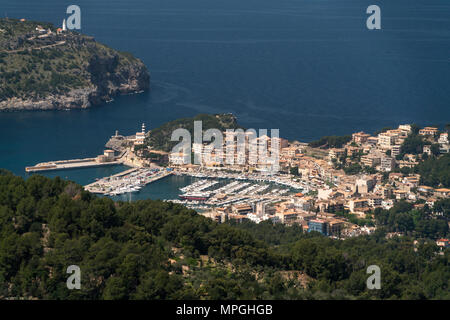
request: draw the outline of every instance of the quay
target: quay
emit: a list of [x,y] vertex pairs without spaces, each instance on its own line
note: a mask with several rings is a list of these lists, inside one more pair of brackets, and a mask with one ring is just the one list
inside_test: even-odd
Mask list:
[[40,163],[34,166],[30,166],[25,168],[25,172],[37,172],[59,170],[75,169],[82,168],[97,167],[109,165],[114,165],[123,164],[124,154],[123,152],[119,157],[115,157],[115,152],[112,150],[105,150],[103,155],[100,155],[94,158],[75,159],[69,160],[63,160]]
[[101,163],[96,161],[96,158],[86,158],[84,159],[65,160],[42,163],[40,163],[34,166],[26,167],[25,170],[27,172],[39,172],[44,171],[63,170],[80,168],[97,167],[109,165],[114,165],[121,164],[121,161],[113,161]]

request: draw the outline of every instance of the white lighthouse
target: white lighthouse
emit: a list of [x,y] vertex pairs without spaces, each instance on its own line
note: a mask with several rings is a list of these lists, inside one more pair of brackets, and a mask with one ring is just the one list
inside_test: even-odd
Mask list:
[[63,19],[62,27],[62,31],[66,31],[67,30],[66,23],[66,19]]
[[137,145],[143,145],[145,140],[145,123],[143,123],[141,132],[137,132],[135,136],[135,139],[134,144]]

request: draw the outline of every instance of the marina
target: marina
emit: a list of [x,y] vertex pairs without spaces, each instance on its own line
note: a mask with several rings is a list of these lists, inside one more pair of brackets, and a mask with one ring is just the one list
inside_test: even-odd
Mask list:
[[[246,181],[269,183],[272,183],[287,187],[298,190],[305,190],[314,189],[321,185],[320,184],[312,181],[307,182],[303,181],[293,181],[287,174],[286,176],[280,175],[273,176],[267,175],[264,176],[258,173],[229,173],[217,171],[208,171],[206,172],[177,172],[174,174],[181,175],[187,175],[193,177],[201,178],[218,179],[228,179]],[[230,188],[232,187],[230,184]]]
[[144,168],[133,168],[109,177],[103,178],[95,182],[85,186],[85,190],[95,193],[110,196],[114,196],[127,193],[139,192],[145,185],[164,178],[172,174],[171,170]]
[[[201,179],[179,189],[180,193],[177,199],[165,199],[168,201],[185,205],[190,208],[198,210],[207,210],[216,207],[224,207],[232,205],[241,205],[246,204],[253,207],[258,203],[270,204],[288,199],[288,195],[294,193],[294,189],[276,187],[276,183],[268,179],[243,179],[243,177],[235,177],[225,174],[223,174],[213,177],[209,175],[194,173],[188,175]],[[174,175],[187,175],[176,171]]]

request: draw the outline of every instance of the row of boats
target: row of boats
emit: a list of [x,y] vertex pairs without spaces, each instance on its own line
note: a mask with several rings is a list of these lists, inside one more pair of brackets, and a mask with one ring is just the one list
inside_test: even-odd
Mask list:
[[273,183],[288,187],[292,189],[301,190],[307,193],[311,189],[318,187],[314,183],[300,180],[292,180],[292,177],[288,175],[263,175],[260,173],[231,173],[219,171],[208,171],[208,173],[202,172],[195,172],[177,173],[183,175],[188,175],[194,177],[200,178],[221,179],[231,179],[239,181],[243,180],[260,182]]
[[242,196],[269,195],[272,196],[285,194],[289,192],[289,189],[274,189],[269,191],[270,185],[268,184],[253,184],[249,182],[235,181],[229,183],[216,189],[212,190],[211,188],[219,183],[217,180],[202,179],[187,186],[179,189],[183,193],[178,196],[179,198],[185,201],[199,201],[201,202],[206,201],[215,195],[225,195],[227,196],[232,195],[237,197]]
[[163,170],[155,169],[142,168],[121,176],[113,176],[102,179],[97,182],[102,191],[105,195],[114,196],[121,195],[121,194],[138,192],[147,184],[152,181],[157,177],[164,174]]

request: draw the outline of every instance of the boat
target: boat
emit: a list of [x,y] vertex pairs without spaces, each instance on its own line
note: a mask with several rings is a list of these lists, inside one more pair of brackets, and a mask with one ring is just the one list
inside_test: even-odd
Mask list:
[[210,193],[204,192],[197,192],[195,193],[188,193],[180,195],[178,196],[182,199],[192,201],[205,201],[209,199],[210,195]]

